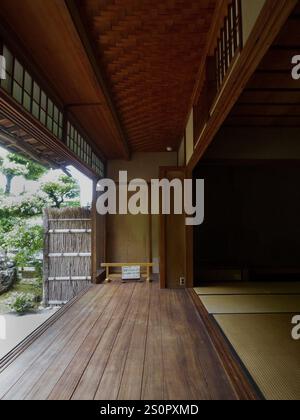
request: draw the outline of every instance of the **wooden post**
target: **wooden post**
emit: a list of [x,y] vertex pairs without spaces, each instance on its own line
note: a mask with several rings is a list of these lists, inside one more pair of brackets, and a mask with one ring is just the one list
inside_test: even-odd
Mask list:
[[147,281],[150,282],[151,282],[150,267],[151,266],[147,266]]
[[93,283],[99,282],[99,274],[101,267],[101,263],[105,261],[106,257],[106,216],[102,216],[98,214],[96,206],[97,201],[99,194],[96,190],[98,181],[94,178],[93,187],[93,195],[92,218],[92,273]]
[[49,224],[48,215],[46,211],[44,213],[44,220],[43,224],[44,228],[44,248],[43,269],[43,298],[44,304],[48,305],[49,298],[48,293],[49,283],[48,285],[49,279],[49,233],[48,235],[49,228]]
[[109,266],[107,266],[106,269],[106,281],[109,282],[110,282],[109,273]]

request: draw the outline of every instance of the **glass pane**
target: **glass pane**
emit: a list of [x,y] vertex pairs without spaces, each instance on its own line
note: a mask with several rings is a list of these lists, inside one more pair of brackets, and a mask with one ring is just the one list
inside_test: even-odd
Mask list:
[[49,115],[47,118],[47,128],[51,131],[52,131],[53,123],[53,121],[51,117]]
[[20,103],[22,103],[22,88],[15,82],[14,81],[13,90],[13,98]]
[[1,80],[1,86],[7,93],[11,94],[12,80],[12,79],[7,73],[6,78],[7,79]]
[[53,117],[53,103],[48,97],[48,107],[47,112],[50,117]]
[[47,99],[46,95],[42,90],[41,95],[41,106],[44,111],[46,110]]
[[54,135],[57,137],[58,135],[58,126],[55,122],[53,125],[53,130],[52,130]]
[[46,115],[45,111],[41,109],[40,114],[40,121],[44,126],[46,123]]
[[6,72],[10,75],[12,75],[13,67],[13,57],[11,53],[5,45],[3,48],[3,54],[6,60]]
[[33,116],[37,118],[38,120],[39,118],[39,105],[35,102],[33,102],[32,107],[32,112]]
[[53,114],[54,120],[58,125],[59,119],[59,112],[57,107],[55,105],[54,107],[54,111]]
[[21,87],[23,84],[23,80],[24,70],[22,65],[16,60],[15,59],[14,76],[14,80],[18,82]]
[[59,113],[59,126],[62,127],[63,127],[63,115],[60,111]]
[[23,102],[23,106],[24,106],[26,110],[31,111],[31,96],[29,95],[25,92],[24,93]]
[[32,79],[30,75],[26,72],[25,73],[24,84],[24,88],[26,92],[30,95],[32,94]]
[[39,85],[35,82],[34,81],[33,90],[33,97],[36,103],[37,102],[39,105],[40,101],[40,89]]

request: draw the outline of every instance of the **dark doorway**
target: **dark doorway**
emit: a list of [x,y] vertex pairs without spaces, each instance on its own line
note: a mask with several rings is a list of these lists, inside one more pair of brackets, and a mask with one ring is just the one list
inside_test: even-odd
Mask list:
[[299,222],[300,206],[300,164],[291,161],[287,162],[273,162],[255,161],[240,163],[205,162],[198,164],[193,177],[205,179],[205,223],[194,230],[194,255],[195,285],[200,285],[204,282],[213,281],[241,281],[296,280],[300,280],[300,226]]

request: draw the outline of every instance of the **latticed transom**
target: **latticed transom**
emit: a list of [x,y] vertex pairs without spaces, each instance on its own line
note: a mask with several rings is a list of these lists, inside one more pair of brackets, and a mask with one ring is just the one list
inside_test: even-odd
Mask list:
[[80,11],[98,56],[99,63],[106,74],[113,99],[117,108],[132,151],[163,151],[168,146],[177,147],[184,130],[185,120],[202,55],[216,2],[212,0],[88,0],[78,3]]

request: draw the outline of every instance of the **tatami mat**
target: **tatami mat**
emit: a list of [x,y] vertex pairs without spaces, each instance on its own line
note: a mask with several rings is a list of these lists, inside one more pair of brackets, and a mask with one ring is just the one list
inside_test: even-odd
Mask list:
[[273,294],[300,294],[300,282],[281,282],[259,283],[239,283],[216,283],[208,286],[195,288],[196,293],[199,295],[232,295]]
[[240,314],[263,313],[300,313],[300,295],[273,295],[238,295],[234,296],[228,295],[218,295],[214,296],[198,296],[210,314]]
[[293,341],[291,337],[292,324],[291,326],[292,315],[273,315],[256,314],[252,315],[216,315],[215,318],[234,348],[263,394],[268,400],[300,400],[300,341]]

